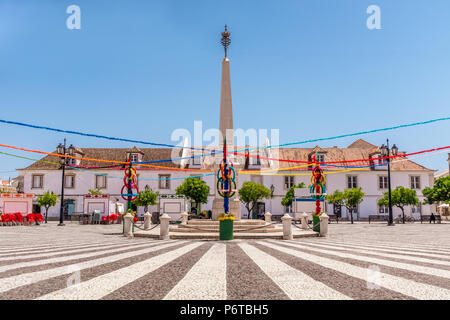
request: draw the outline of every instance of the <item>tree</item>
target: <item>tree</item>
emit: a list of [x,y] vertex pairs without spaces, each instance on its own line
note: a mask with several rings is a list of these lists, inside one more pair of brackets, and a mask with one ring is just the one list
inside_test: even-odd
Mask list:
[[422,192],[426,199],[425,199],[424,203],[428,204],[432,204],[441,202],[450,203],[450,176],[442,177],[436,180],[432,188],[428,187],[422,190]]
[[144,207],[144,211],[147,212],[148,210],[148,206],[156,204],[159,193],[160,192],[155,192],[150,188],[143,191],[139,192],[137,199],[133,201],[133,204],[137,206],[137,207],[142,206]]
[[248,182],[244,182],[239,192],[240,201],[244,204],[248,211],[248,218],[251,219],[251,213],[255,207],[258,201],[266,198],[270,198],[271,194],[271,191],[263,185],[252,182],[246,181]]
[[[391,203],[401,209],[402,213],[402,220],[404,224],[405,222],[404,207],[410,205],[416,205],[420,203],[417,197],[416,191],[401,186],[397,186],[391,193]],[[389,193],[384,191],[383,195],[384,197],[378,201],[378,205],[389,205]]]
[[295,195],[295,188],[304,188],[306,187],[304,183],[302,182],[297,185],[295,185],[289,188],[289,189],[286,193],[285,197],[282,198],[281,203],[284,207],[288,207],[293,204],[292,203],[293,199]]
[[346,207],[347,211],[350,215],[352,225],[354,223],[353,218],[353,211],[355,207],[356,207],[363,201],[364,193],[361,188],[353,188],[351,189],[346,189],[343,191],[337,190],[332,194],[326,196],[326,201],[331,204],[340,205]]
[[97,189],[88,189],[89,193],[92,195],[99,195],[103,194],[100,187],[95,188]]
[[197,208],[197,212],[200,212],[200,207],[202,203],[207,203],[207,197],[210,191],[210,187],[206,183],[206,182],[200,179],[192,177],[193,178],[186,178],[182,184],[176,188],[176,195],[183,195],[190,200],[195,202],[195,207]]
[[42,195],[38,195],[37,198],[37,204],[40,206],[45,208],[45,223],[47,223],[48,211],[49,207],[54,206],[55,206],[58,198],[58,196],[52,192],[48,191],[47,191]]

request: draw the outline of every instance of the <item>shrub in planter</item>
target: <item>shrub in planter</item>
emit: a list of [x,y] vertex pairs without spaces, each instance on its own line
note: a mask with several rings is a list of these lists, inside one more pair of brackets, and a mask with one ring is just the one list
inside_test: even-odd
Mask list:
[[219,223],[219,239],[222,240],[233,240],[233,227],[235,218],[233,215],[229,214],[222,214],[222,215],[218,217]]

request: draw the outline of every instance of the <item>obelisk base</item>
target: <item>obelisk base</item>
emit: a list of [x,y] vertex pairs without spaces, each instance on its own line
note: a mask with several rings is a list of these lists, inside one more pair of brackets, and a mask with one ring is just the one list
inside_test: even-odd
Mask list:
[[[212,213],[212,220],[218,220],[218,217],[222,214],[224,214],[224,202],[223,198],[216,198],[213,200]],[[241,218],[241,208],[239,199],[235,198],[231,198],[230,200],[229,207],[230,212],[229,213],[233,214],[236,220],[240,220]]]

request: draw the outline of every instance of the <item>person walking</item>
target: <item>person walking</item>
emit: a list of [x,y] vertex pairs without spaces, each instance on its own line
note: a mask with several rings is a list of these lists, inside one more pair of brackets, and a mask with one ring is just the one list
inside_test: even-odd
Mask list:
[[435,216],[432,212],[430,218],[430,225],[433,220],[433,223],[437,223],[435,222],[436,218]]

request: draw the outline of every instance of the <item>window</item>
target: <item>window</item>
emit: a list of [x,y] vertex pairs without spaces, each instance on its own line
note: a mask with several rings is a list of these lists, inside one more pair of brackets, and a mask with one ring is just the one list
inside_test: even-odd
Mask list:
[[379,207],[379,211],[378,209],[379,214],[388,214],[389,212],[389,207],[386,205],[382,205],[380,206]]
[[170,180],[168,180],[170,177],[170,175],[159,175],[159,189],[170,189]]
[[196,166],[200,166],[202,162],[202,153],[197,151],[198,152],[194,152],[193,155],[192,161],[192,165]]
[[412,206],[411,209],[411,213],[414,213],[412,214],[416,213],[420,214],[421,212],[421,207],[420,205],[418,206]]
[[72,165],[76,165],[76,159],[72,158],[66,158],[67,164]]
[[64,187],[67,188],[74,188],[75,184],[75,175],[66,175],[64,181]]
[[135,153],[131,154],[131,161],[134,162],[138,162],[139,160],[139,154]]
[[284,209],[285,209],[285,213],[292,213],[293,209],[292,210],[292,205],[288,205],[290,206],[285,206]]
[[32,188],[43,188],[43,175],[32,175]]
[[411,181],[411,189],[420,189],[420,176],[412,176],[410,177]]
[[249,163],[250,165],[259,166],[261,165],[260,157],[258,152],[252,152],[252,154],[250,154],[249,161]]
[[320,152],[317,156],[317,162],[325,162],[325,154],[320,154]]
[[106,188],[106,176],[104,176],[96,175],[95,187],[97,188],[101,188],[102,189]]
[[379,189],[387,189],[388,187],[388,177],[386,176],[379,176]]
[[284,186],[285,184],[285,189],[290,189],[293,185],[294,187],[294,176],[285,176],[285,177],[284,181],[285,179]]
[[347,179],[347,187],[348,189],[357,188],[357,176],[348,176]]

